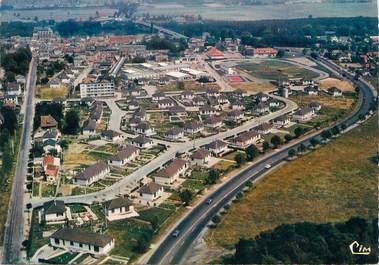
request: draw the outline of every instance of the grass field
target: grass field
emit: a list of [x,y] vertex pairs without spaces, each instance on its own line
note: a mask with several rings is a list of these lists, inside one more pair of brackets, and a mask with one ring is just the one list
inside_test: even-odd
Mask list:
[[332,87],[336,87],[340,89],[344,92],[352,92],[355,90],[354,86],[350,82],[333,78],[327,78],[320,81],[320,89],[327,89]]
[[254,237],[261,232],[272,229],[281,224],[286,224],[308,221],[318,223],[345,221],[354,216],[371,219],[377,217],[377,167],[373,160],[377,150],[377,115],[362,126],[336,139],[315,151],[284,165],[274,172],[267,176],[252,189],[241,202],[232,206],[217,228],[210,231],[206,239],[209,246],[231,248],[241,237],[248,238]]
[[255,82],[245,82],[243,83],[231,84],[232,87],[236,89],[242,89],[243,91],[250,92],[268,92],[272,91],[276,89],[274,85],[268,82],[257,83]]
[[51,100],[57,97],[66,97],[68,93],[68,88],[66,87],[55,88],[51,88],[48,86],[40,86],[39,88],[38,86],[36,97],[42,99]]
[[238,67],[247,72],[253,76],[257,78],[271,80],[298,78],[312,79],[319,76],[317,73],[294,65],[289,63],[273,60],[268,61],[262,61],[255,63],[251,63],[242,64]]

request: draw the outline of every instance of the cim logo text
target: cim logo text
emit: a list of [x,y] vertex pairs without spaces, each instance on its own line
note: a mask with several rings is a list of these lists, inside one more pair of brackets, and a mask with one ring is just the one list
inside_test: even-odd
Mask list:
[[369,255],[371,253],[371,249],[370,247],[366,247],[360,244],[356,241],[355,241],[349,245],[350,250],[353,255]]

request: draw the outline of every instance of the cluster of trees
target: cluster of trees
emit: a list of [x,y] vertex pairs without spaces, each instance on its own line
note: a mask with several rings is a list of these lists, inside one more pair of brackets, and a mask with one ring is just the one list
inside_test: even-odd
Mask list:
[[45,84],[50,80],[48,79],[52,77],[56,74],[63,70],[65,66],[65,62],[56,61],[50,62],[47,60],[45,60],[41,63],[43,64],[38,64],[37,69],[38,83]]
[[1,127],[0,132],[0,151],[2,154],[2,161],[0,169],[0,190],[2,191],[8,187],[6,185],[8,177],[11,172],[14,158],[15,146],[15,137],[17,133],[18,123],[17,115],[15,110],[11,108],[3,107],[0,110],[4,122]]
[[[260,264],[265,263],[276,264],[280,263],[295,264],[355,264],[353,263],[376,264],[378,261],[377,252],[378,246],[377,235],[378,233],[377,218],[370,223],[364,219],[358,218],[353,218],[344,223],[333,224],[329,223],[325,224],[317,224],[306,222],[288,225],[289,224],[281,225],[272,231],[264,232],[260,234],[253,239],[241,239],[235,246],[236,251],[234,256],[225,263],[242,264]],[[370,247],[372,252],[368,255],[352,255],[348,246],[355,241],[366,247]]]
[[115,22],[103,23],[92,21],[81,21],[70,20],[61,22],[55,24],[54,28],[62,37],[81,36],[92,36],[99,35],[105,33],[111,33],[117,35],[129,35],[145,33],[149,33],[149,29],[138,25],[134,23],[129,21],[125,22]]
[[169,50],[171,53],[176,54],[180,53],[180,52],[185,50],[188,47],[186,42],[184,40],[180,40],[176,41],[168,40],[165,38],[161,38],[157,36],[155,36],[150,40],[145,42],[146,48],[150,50]]
[[43,102],[36,105],[36,109],[34,121],[34,130],[38,129],[40,125],[40,117],[44,115],[51,115],[58,123],[58,127],[63,133],[68,134],[72,134],[74,135],[80,132],[80,120],[79,113],[75,110],[69,110],[64,114],[63,108],[62,104],[53,102]]
[[260,153],[259,149],[254,145],[251,145],[246,148],[245,153],[240,153],[242,152],[237,153],[234,158],[236,162],[238,167],[240,166],[247,161],[251,161],[258,157]]
[[201,36],[203,32],[208,32],[213,36],[215,40],[227,38],[241,38],[242,44],[252,45],[257,47],[264,46],[285,46],[308,47],[320,40],[313,38],[307,38],[307,36],[325,35],[325,31],[334,31],[337,36],[362,36],[376,34],[377,18],[360,17],[346,18],[309,18],[282,20],[241,21],[204,21],[192,24],[181,24],[173,22],[167,23],[162,26],[164,26],[188,36]]
[[6,73],[6,81],[10,82],[14,82],[15,80],[15,76],[19,74],[24,75],[26,75],[29,67],[29,63],[32,57],[32,56],[31,52],[29,48],[20,48],[15,51],[16,52],[10,53],[6,53],[5,50],[1,50],[0,53],[0,61],[1,67],[3,67]]

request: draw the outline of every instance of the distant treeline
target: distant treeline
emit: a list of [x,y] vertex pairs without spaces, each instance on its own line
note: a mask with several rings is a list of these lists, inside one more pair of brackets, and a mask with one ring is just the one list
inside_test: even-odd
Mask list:
[[232,38],[241,38],[243,44],[250,44],[256,46],[293,46],[304,47],[312,44],[317,40],[308,38],[305,36],[317,36],[324,35],[328,32],[334,32],[338,36],[352,36],[377,35],[377,18],[363,17],[341,18],[313,18],[309,18],[282,20],[241,21],[205,21],[201,23],[187,24],[171,23],[167,23],[162,26],[191,37],[201,36],[205,32],[209,33],[217,39]]
[[[378,244],[377,236],[378,234],[378,220],[376,219],[369,222],[361,218],[353,218],[344,223],[330,224],[317,224],[306,222],[288,225],[288,224],[279,226],[275,230],[261,233],[253,239],[242,239],[235,245],[236,251],[233,257],[225,259],[223,263],[232,264],[263,264],[267,263],[272,264],[377,264],[378,260],[377,254]],[[353,255],[350,250],[349,246],[355,241],[371,251],[369,255]],[[355,245],[353,251],[360,252],[360,247]]]
[[[377,18],[361,17],[354,17],[350,18],[306,18],[300,19],[278,20],[244,21],[205,21],[201,23],[188,24],[170,23],[162,25],[190,37],[197,36],[201,36],[203,32],[208,32],[217,39],[232,38],[241,38],[244,44],[250,44],[256,46],[266,46],[270,45],[283,46],[307,46],[313,44],[316,40],[307,38],[305,36],[325,35],[325,32],[332,31],[338,36],[352,36],[377,35]],[[110,33],[118,35],[127,34],[150,33],[151,29],[137,25],[131,22],[124,22],[118,21],[102,23],[94,21],[85,21],[81,22],[72,20],[61,22],[47,21],[31,22],[27,23],[19,22],[2,23],[0,26],[0,36],[7,37],[16,35],[25,36],[32,36],[34,26],[50,26],[63,37],[67,37],[79,35],[86,36],[98,35],[104,33]]]
[[99,35],[105,33],[109,33],[117,35],[129,35],[145,33],[150,33],[150,28],[140,26],[130,22],[105,22],[103,23],[95,21],[81,21],[67,20],[69,21],[57,22],[51,21],[29,22],[5,22],[0,24],[0,36],[4,37],[19,36],[25,37],[32,36],[34,27],[43,26],[49,26],[62,37],[81,36],[90,36]]

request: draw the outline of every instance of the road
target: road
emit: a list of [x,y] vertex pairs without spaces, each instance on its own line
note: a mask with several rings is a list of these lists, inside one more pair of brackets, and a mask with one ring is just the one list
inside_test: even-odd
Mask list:
[[[192,141],[178,144],[173,142],[168,149],[162,154],[144,166],[138,169],[118,182],[100,191],[83,195],[60,197],[65,203],[79,203],[90,204],[94,202],[105,201],[113,199],[119,194],[124,192],[129,183],[134,183],[142,179],[155,170],[161,167],[169,161],[174,158],[177,152],[182,153],[187,152],[195,147],[197,148],[205,145],[217,139],[224,139],[239,134],[239,133],[250,129],[264,122],[267,122],[277,117],[291,112],[297,109],[298,107],[293,101],[279,97],[271,96],[285,102],[286,106],[282,109],[259,118],[250,120],[238,127],[234,128],[213,136],[197,139],[194,144]],[[40,206],[45,202],[52,199],[50,198],[35,198],[30,201],[34,208]]]
[[[317,132],[305,138],[288,146],[282,148],[271,154],[267,155],[231,178],[226,182],[221,185],[213,192],[204,198],[201,202],[185,215],[171,231],[177,230],[181,231],[178,237],[173,237],[170,232],[162,240],[148,260],[148,264],[180,264],[186,251],[196,239],[200,233],[215,214],[219,211],[239,192],[244,188],[244,184],[249,180],[253,181],[266,173],[268,169],[264,168],[266,164],[270,164],[274,167],[287,159],[289,149],[296,148],[301,144],[309,145],[310,139],[314,137],[320,138],[320,132]],[[356,80],[349,75],[346,77],[360,87],[362,103],[359,109],[342,122],[348,127],[353,125],[359,121],[361,115],[366,115],[369,111],[371,106],[375,99],[375,94],[368,85],[360,80]],[[334,71],[341,71],[338,67],[328,61],[321,59],[322,64]],[[203,202],[212,197],[213,203],[210,205]]]
[[[184,35],[173,31],[153,24],[153,28],[158,31],[158,32],[163,33],[172,37],[176,39],[183,39],[187,40],[190,38]],[[134,20],[133,22],[137,24],[139,24],[149,28],[151,27],[151,23],[140,20]]]
[[31,134],[33,129],[34,107],[34,101],[36,78],[36,69],[37,63],[35,58],[33,58],[30,64],[25,89],[25,112],[22,131],[21,138],[17,160],[15,175],[13,181],[12,191],[8,210],[7,221],[5,226],[4,243],[3,263],[15,263],[20,260],[21,248],[21,244],[24,238],[23,231],[24,221],[23,217],[24,205],[24,185],[27,172],[27,164],[29,153],[31,146]]

